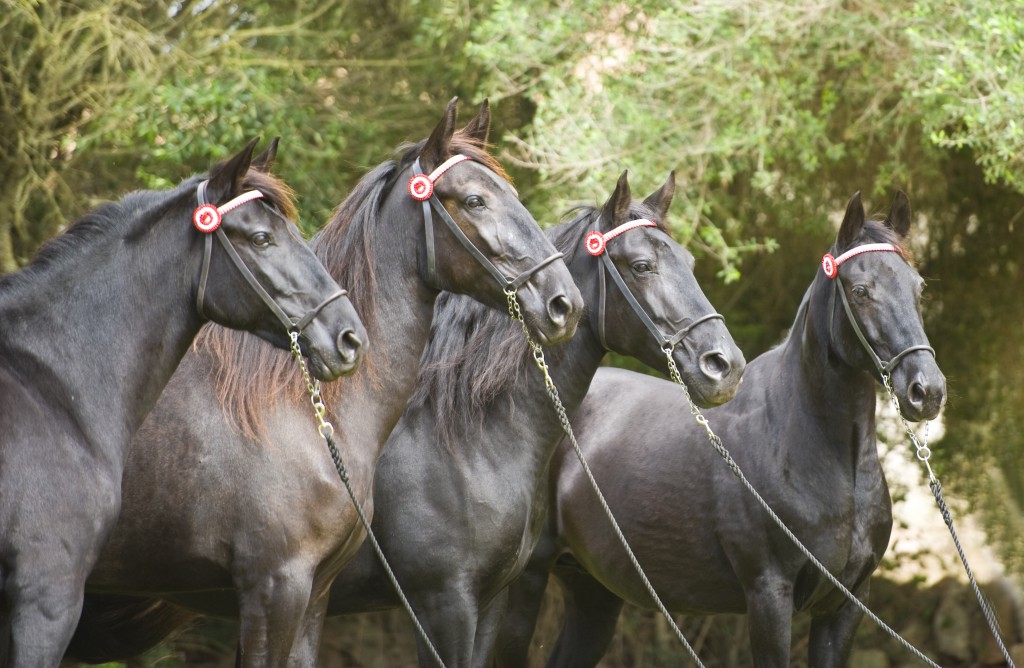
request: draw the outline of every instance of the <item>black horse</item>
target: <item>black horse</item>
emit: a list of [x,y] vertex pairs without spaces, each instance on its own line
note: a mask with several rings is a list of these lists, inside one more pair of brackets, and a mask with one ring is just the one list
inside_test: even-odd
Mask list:
[[[330,581],[366,536],[319,433],[303,386],[287,382],[292,361],[252,339],[222,330],[202,335],[134,440],[125,475],[125,499],[121,517],[88,583],[90,593],[72,650],[73,656],[99,661],[134,655],[189,618],[167,601],[202,612],[240,618],[240,661],[245,665],[314,665]],[[379,451],[406,404],[429,329],[435,300],[441,288],[466,294],[499,308],[507,320],[506,283],[495,280],[485,263],[494,263],[507,277],[520,277],[517,291],[533,333],[544,341],[556,342],[571,336],[582,311],[582,300],[564,264],[519,199],[496,160],[485,149],[491,116],[486,102],[465,128],[456,132],[454,100],[430,136],[377,167],[364,178],[313,240],[315,252],[350,293],[374,341],[361,374],[323,388],[339,447],[357,494],[370,512],[373,470]],[[451,230],[437,218],[443,214],[410,196],[410,179],[420,170],[429,173],[460,155],[469,157],[434,179],[435,193],[457,227]],[[483,262],[459,242],[455,231],[472,241]],[[114,595],[160,596],[163,602]]]
[[[504,591],[525,565],[541,528],[547,503],[547,464],[563,432],[521,331],[505,319],[453,295],[439,301],[431,336],[413,398],[384,448],[376,471],[373,528],[402,585],[447,666],[481,666],[487,661],[504,604]],[[742,355],[695,280],[692,255],[670,238],[664,222],[675,189],[674,175],[645,201],[632,201],[625,172],[603,209],[585,208],[577,217],[550,231],[589,307],[572,341],[545,351],[551,376],[570,416],[582,400],[593,375],[608,349],[634,356],[654,368],[665,368],[667,340],[677,342],[673,356],[703,406],[728,401],[738,387],[744,365]],[[394,607],[398,602],[373,552],[366,545],[332,585],[329,615]],[[420,643],[421,665],[435,665]]]
[[86,579],[115,521],[121,501],[121,478],[129,442],[205,320],[251,331],[280,347],[290,347],[289,328],[303,328],[300,343],[315,374],[326,381],[355,370],[365,332],[351,305],[286,217],[294,213],[287,187],[262,170],[277,148],[252,161],[254,142],[206,176],[190,178],[169,192],[140,191],[95,209],[41,249],[29,267],[0,279],[0,664],[7,666],[57,665],[76,626]]
[[[800,304],[792,329],[783,343],[749,363],[741,389],[729,404],[707,411],[705,415],[749,480],[810,551],[862,601],[868,597],[869,578],[887,547],[892,521],[890,498],[876,452],[875,407],[880,368],[886,366],[902,412],[910,421],[934,418],[945,400],[945,384],[925,336],[919,306],[923,281],[909,262],[903,244],[911,221],[907,197],[899,192],[884,222],[866,221],[859,193],[850,200],[837,240]],[[752,655],[757,666],[789,667],[792,614],[803,609],[812,615],[809,664],[818,668],[845,666],[861,611],[844,598],[781,532],[717,454],[689,412],[676,385],[623,370],[602,370],[597,376],[572,425],[618,522],[663,602],[672,611],[689,614],[747,613]],[[548,663],[553,666],[595,666],[610,642],[624,600],[647,608],[653,604],[599,511],[574,453],[563,446],[553,458],[550,483],[554,497],[545,532],[525,574],[514,586],[512,612],[504,621],[499,664],[523,666],[549,567],[566,590],[565,624]]]

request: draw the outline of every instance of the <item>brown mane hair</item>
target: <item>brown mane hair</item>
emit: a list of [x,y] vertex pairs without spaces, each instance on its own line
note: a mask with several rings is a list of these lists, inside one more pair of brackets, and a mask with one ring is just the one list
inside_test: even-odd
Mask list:
[[[259,439],[265,435],[265,416],[276,402],[283,401],[296,406],[308,405],[308,393],[292,356],[249,334],[209,324],[201,330],[193,346],[197,353],[209,356],[216,369],[216,392],[220,405],[235,428],[250,438]],[[427,140],[399,147],[400,158],[386,161],[367,174],[336,209],[330,220],[311,240],[312,249],[338,284],[348,291],[348,296],[367,329],[371,329],[377,321],[376,303],[377,279],[373,272],[374,249],[370,230],[379,218],[381,205],[396,185],[397,178],[421,153]],[[464,154],[510,182],[509,175],[487,149],[487,145],[461,131],[455,132],[449,145],[449,155]],[[343,391],[345,380],[339,380],[322,386],[322,396],[329,409]],[[358,374],[367,374],[375,381],[374,348],[371,342]],[[266,174],[250,171],[254,178],[274,178]]]

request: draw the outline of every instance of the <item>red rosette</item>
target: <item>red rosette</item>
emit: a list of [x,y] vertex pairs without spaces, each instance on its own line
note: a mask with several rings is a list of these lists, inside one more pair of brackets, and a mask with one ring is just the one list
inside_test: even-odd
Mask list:
[[193,215],[193,221],[196,229],[203,233],[212,233],[218,229],[222,221],[222,216],[219,210],[214,206],[210,204],[203,204],[196,208]]
[[424,201],[429,199],[433,193],[433,183],[427,175],[423,174],[418,174],[410,178],[409,185],[409,191],[411,196],[418,201]]
[[605,237],[600,231],[593,231],[588,234],[585,239],[585,245],[587,252],[594,256],[599,256],[604,252],[606,245]]
[[837,275],[838,271],[838,266],[834,258],[831,254],[827,253],[822,257],[821,266],[826,276],[831,279]]

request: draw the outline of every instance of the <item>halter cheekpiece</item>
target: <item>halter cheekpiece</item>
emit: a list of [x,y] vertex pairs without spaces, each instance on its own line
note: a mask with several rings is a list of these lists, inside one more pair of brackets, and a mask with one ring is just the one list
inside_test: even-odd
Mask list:
[[[311,323],[325,306],[348,293],[341,288],[327,298],[300,318],[288,316],[252,273],[228,239],[221,227],[223,216],[246,203],[263,198],[265,194],[258,190],[246,191],[218,207],[208,202],[206,195],[207,180],[203,180],[197,185],[196,196],[199,204],[193,213],[192,221],[197,230],[204,234],[204,246],[199,285],[197,289],[196,300],[197,312],[204,317],[204,303],[212,252],[212,237],[217,236],[224,250],[243,278],[288,331],[300,333]],[[272,208],[267,207],[269,211],[291,224]]]
[[[724,320],[723,316],[715,312],[709,313],[694,320],[671,336],[665,335],[656,325],[630,290],[614,264],[606,253],[607,242],[628,231],[642,227],[657,227],[657,223],[649,219],[637,219],[622,224],[607,232],[593,231],[587,234],[584,240],[584,245],[588,253],[599,258],[607,272],[612,278],[623,296],[648,330],[658,341],[664,351],[671,352],[698,325],[708,320],[715,319]],[[604,272],[601,272],[599,286],[600,305],[598,315],[598,336],[604,350],[611,350],[607,343],[605,331],[606,290]]]
[[421,171],[419,157],[415,161],[413,167],[414,175],[409,179],[408,189],[410,196],[421,203],[424,217],[424,223],[428,284],[437,289],[442,289],[438,280],[432,210],[437,212],[452,233],[469,253],[492,275],[506,293],[515,292],[538,271],[563,257],[562,253],[556,253],[542,260],[538,264],[514,277],[508,277],[491,262],[473,243],[459,227],[440,201],[434,194],[434,183],[452,167],[464,161],[471,160],[470,156],[458,154],[449,158],[427,175]]
[[[934,349],[927,345],[916,345],[908,347],[887,361],[883,361],[874,350],[868,341],[855,316],[838,273],[839,266],[850,259],[861,254],[876,252],[894,252],[905,258],[902,248],[893,244],[885,243],[868,243],[848,250],[837,257],[827,253],[822,257],[821,268],[828,279],[834,280],[835,290],[839,295],[848,319],[856,336],[868,354],[883,381],[903,358],[914,352],[923,351],[935,356]],[[830,310],[834,313],[834,292],[829,298]],[[832,324],[834,317],[829,319],[829,336],[832,337]]]

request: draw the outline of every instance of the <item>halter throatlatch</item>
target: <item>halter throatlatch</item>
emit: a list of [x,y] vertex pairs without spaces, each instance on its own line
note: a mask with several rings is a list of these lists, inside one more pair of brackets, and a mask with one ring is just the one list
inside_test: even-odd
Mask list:
[[[622,224],[607,233],[593,231],[587,234],[584,241],[587,252],[600,258],[608,274],[611,275],[623,296],[646,327],[659,342],[664,351],[670,352],[698,325],[710,319],[725,319],[722,315],[714,312],[701,316],[671,336],[664,335],[629,289],[621,275],[605,251],[607,242],[627,231],[641,227],[656,227],[658,223],[647,219],[636,219]],[[604,350],[611,350],[607,344],[605,333],[606,289],[604,272],[600,272],[600,298],[598,336]]]
[[[228,256],[249,285],[289,332],[302,332],[316,317],[325,306],[348,293],[344,290],[338,290],[300,318],[289,317],[259,282],[231,244],[221,227],[221,223],[224,215],[246,203],[263,198],[264,194],[258,190],[247,191],[218,207],[208,202],[206,195],[207,179],[197,185],[197,198],[199,205],[193,213],[193,224],[205,237],[203,258],[196,302],[197,312],[204,318],[204,302],[212,251],[212,236],[216,235]],[[289,222],[273,209],[267,207],[270,212]],[[291,223],[288,223],[287,228],[291,234]]]
[[[835,281],[836,292],[840,295],[846,314],[855,334],[873,362],[883,382],[902,359],[911,353],[924,350],[935,357],[935,350],[927,345],[910,346],[887,361],[883,361],[873,349],[859,325],[847,298],[845,288],[839,275],[839,267],[851,258],[865,253],[878,252],[894,252],[903,257],[903,250],[896,245],[885,243],[872,243],[855,247],[834,258],[829,252],[822,257],[821,266],[826,277]],[[834,309],[834,293],[830,298],[830,314]],[[831,339],[834,317],[830,317],[829,326]]]
[[413,166],[414,175],[409,179],[409,195],[422,203],[424,218],[428,281],[429,285],[438,290],[442,289],[438,281],[432,210],[436,211],[454,235],[466,249],[495,279],[507,294],[515,292],[536,273],[548,265],[562,258],[564,254],[557,252],[541,261],[536,265],[513,278],[508,277],[497,268],[472,242],[459,227],[440,201],[434,194],[434,182],[454,165],[472,158],[460,154],[451,157],[427,175],[422,172],[418,157]]

